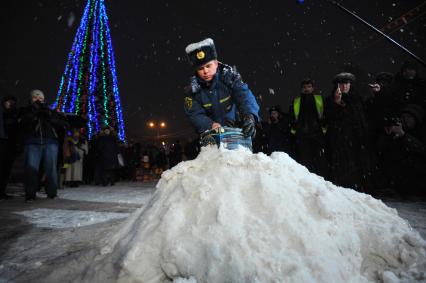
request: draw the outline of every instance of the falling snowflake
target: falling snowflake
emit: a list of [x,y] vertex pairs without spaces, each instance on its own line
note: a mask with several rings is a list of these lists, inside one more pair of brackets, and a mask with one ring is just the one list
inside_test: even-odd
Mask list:
[[70,12],[68,17],[67,24],[70,29],[73,25],[75,21],[75,16],[73,12]]

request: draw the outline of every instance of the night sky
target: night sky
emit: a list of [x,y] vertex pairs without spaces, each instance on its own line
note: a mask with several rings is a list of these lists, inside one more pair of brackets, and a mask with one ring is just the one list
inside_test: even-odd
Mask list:
[[[161,133],[174,137],[178,135],[189,135],[194,132],[183,114],[183,87],[187,84],[192,73],[186,60],[184,49],[187,44],[209,37],[214,38],[220,61],[230,65],[235,65],[256,96],[262,96],[261,109],[278,103],[286,110],[291,100],[298,94],[300,81],[307,76],[316,80],[316,88],[327,96],[331,90],[331,79],[338,72],[352,69],[358,76],[359,90],[366,92],[365,84],[371,82],[376,73],[382,71],[397,72],[401,64],[411,58],[386,40],[376,37],[369,39],[375,33],[352,17],[325,1],[234,1],[139,1],[105,0],[116,58],[116,65],[127,136],[138,139],[157,135],[145,125],[149,119],[166,121],[169,127]],[[65,65],[86,1],[78,0],[53,0],[21,1],[4,2],[0,13],[1,51],[0,78],[3,93],[13,93],[18,97],[21,105],[26,105],[29,91],[34,88],[43,89],[49,103],[54,100]],[[377,27],[381,28],[415,7],[423,5],[422,12],[404,25],[392,30],[391,36],[425,60],[426,26],[425,1],[420,0],[390,1],[368,1],[346,0],[339,2]]]

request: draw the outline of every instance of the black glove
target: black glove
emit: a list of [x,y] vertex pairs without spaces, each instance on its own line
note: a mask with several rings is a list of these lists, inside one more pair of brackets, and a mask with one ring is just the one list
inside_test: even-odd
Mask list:
[[255,124],[255,119],[253,115],[251,114],[247,114],[249,115],[245,115],[243,119],[242,130],[243,134],[247,137],[249,136],[253,138],[254,138],[256,133]]

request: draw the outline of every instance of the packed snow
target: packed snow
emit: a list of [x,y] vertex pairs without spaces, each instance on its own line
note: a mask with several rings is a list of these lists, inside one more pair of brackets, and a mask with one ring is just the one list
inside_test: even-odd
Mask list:
[[25,216],[28,220],[31,223],[38,227],[47,228],[54,228],[58,229],[65,228],[73,228],[91,225],[112,220],[126,218],[130,215],[127,213],[102,212],[88,211],[70,210],[54,209],[40,208],[36,209],[17,212],[14,213]]
[[150,202],[133,214],[122,228],[101,252],[102,256],[88,266],[83,281],[90,282],[301,282],[425,282],[426,258],[425,251],[426,243],[416,231],[391,208],[368,195],[336,186],[320,177],[311,173],[284,153],[273,153],[270,157],[261,153],[254,154],[242,148],[233,151],[211,147],[204,149],[195,160],[183,162],[164,173]]
[[66,189],[60,192],[60,198],[63,199],[82,201],[108,203],[135,204],[144,205],[148,203],[152,196],[152,189],[141,188],[140,190],[136,190],[128,185],[130,184],[125,184],[123,185],[118,185],[111,187],[96,187],[82,186],[84,187]]

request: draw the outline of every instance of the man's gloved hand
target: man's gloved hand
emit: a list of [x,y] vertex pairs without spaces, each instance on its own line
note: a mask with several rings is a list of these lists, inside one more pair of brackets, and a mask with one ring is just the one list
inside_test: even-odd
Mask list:
[[47,119],[50,118],[51,114],[51,112],[49,108],[43,105],[39,108],[38,112],[38,116],[41,118]]
[[255,123],[255,119],[253,115],[252,114],[244,115],[242,127],[242,131],[245,136],[249,136],[253,138],[255,137],[256,132]]

